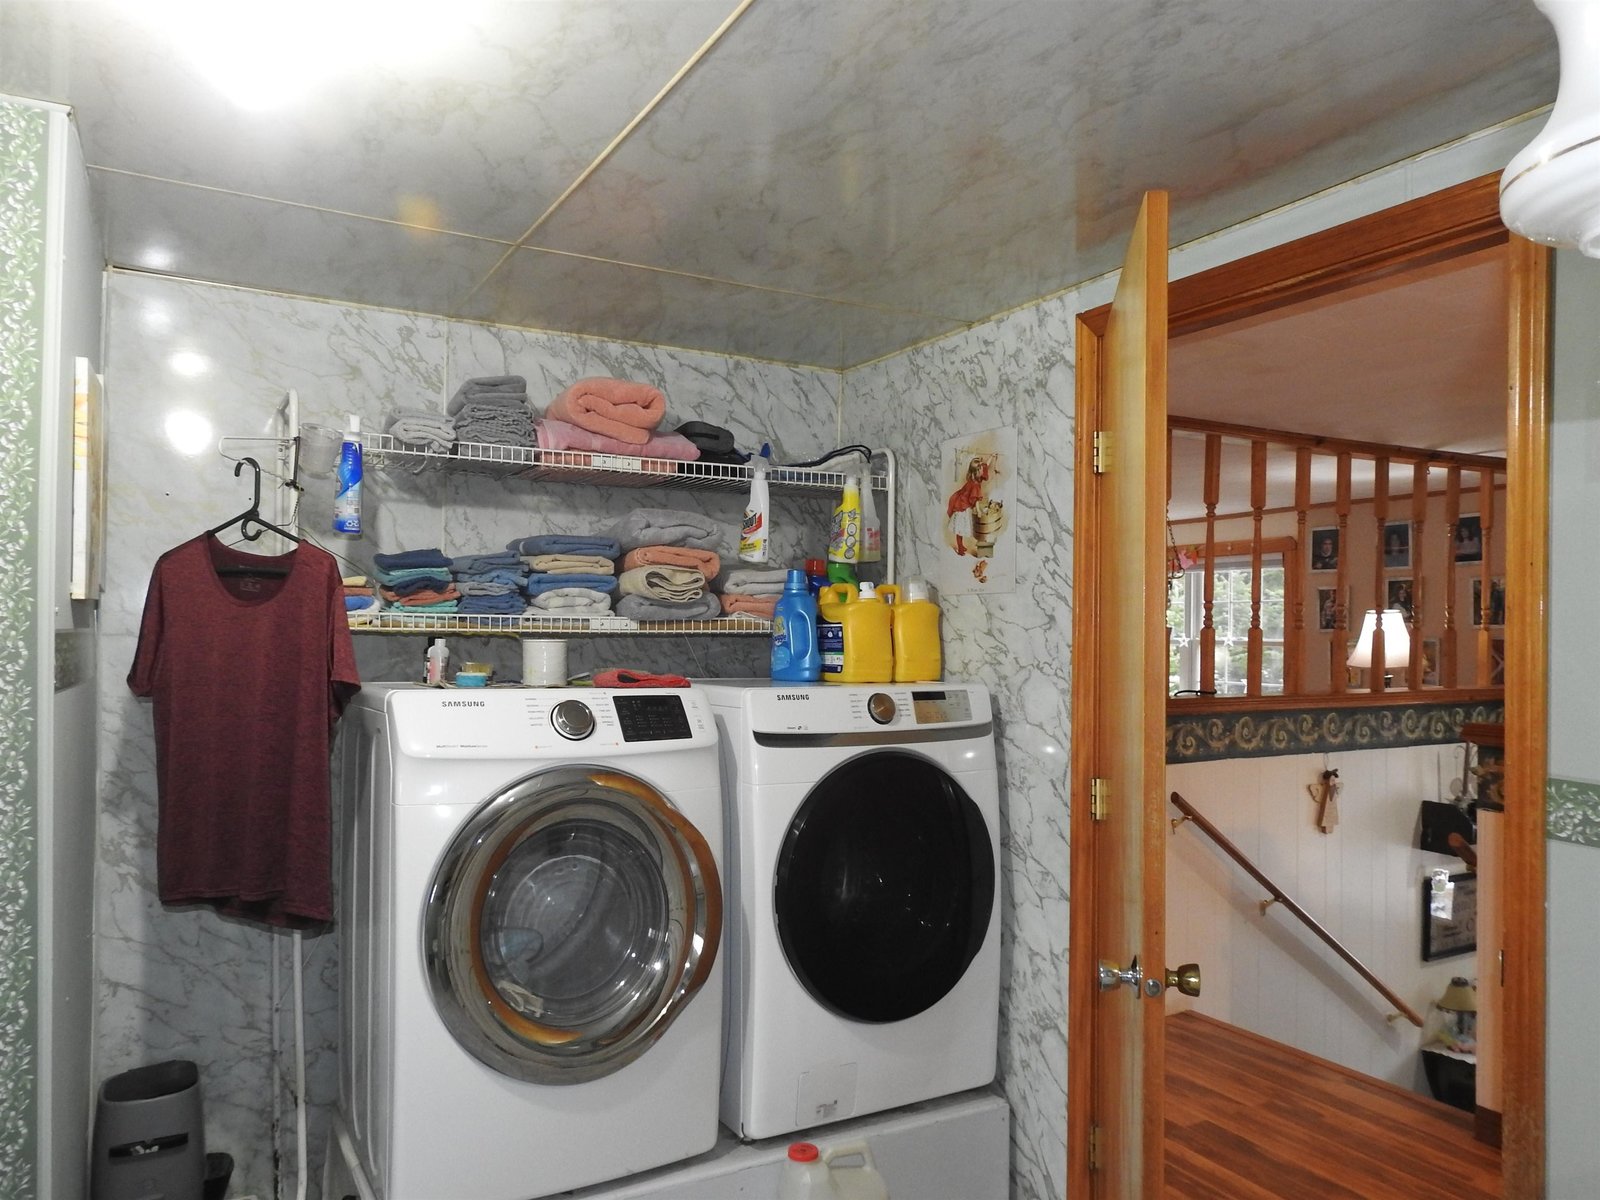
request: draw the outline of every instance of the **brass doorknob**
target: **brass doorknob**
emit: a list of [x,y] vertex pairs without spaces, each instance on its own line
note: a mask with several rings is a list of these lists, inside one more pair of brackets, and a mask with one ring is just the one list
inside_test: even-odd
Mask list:
[[1168,969],[1165,976],[1165,984],[1168,989],[1177,989],[1181,994],[1192,997],[1198,997],[1201,993],[1201,969],[1197,963],[1181,964],[1176,970]]

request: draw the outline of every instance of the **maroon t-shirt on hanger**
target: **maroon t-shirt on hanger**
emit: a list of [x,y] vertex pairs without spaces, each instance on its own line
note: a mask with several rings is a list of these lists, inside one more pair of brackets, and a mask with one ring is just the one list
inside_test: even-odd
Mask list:
[[[359,683],[343,600],[340,571],[332,556],[307,542],[274,558],[251,555],[224,545],[208,532],[164,553],[153,568],[129,685],[137,695],[153,697],[159,800],[157,855],[159,897],[166,904],[206,903],[230,914],[290,927],[312,926],[332,919],[329,759],[332,727]],[[284,577],[219,575],[217,567],[267,564],[288,569]]]

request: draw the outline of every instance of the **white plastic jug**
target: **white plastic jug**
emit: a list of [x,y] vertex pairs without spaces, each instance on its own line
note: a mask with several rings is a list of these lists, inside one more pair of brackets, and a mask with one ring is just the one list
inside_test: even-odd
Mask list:
[[835,1146],[820,1148],[811,1142],[791,1143],[780,1182],[778,1200],[888,1200],[887,1186],[875,1168],[869,1146],[865,1140],[857,1140]]

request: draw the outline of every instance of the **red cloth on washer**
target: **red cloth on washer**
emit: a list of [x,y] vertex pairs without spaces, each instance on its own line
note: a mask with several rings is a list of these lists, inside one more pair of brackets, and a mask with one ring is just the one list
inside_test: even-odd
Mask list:
[[[332,919],[329,760],[332,727],[359,683],[344,607],[340,570],[331,555],[308,543],[275,558],[245,554],[205,533],[164,553],[153,568],[128,686],[138,695],[153,697],[159,801],[157,865],[159,897],[166,904],[206,903],[230,915],[291,927],[319,925]],[[216,567],[265,564],[289,569],[286,577],[222,576]]]
[[593,678],[594,686],[605,688],[647,687],[656,688],[685,688],[691,685],[686,677],[670,674],[656,674],[624,668],[614,668],[596,672]]

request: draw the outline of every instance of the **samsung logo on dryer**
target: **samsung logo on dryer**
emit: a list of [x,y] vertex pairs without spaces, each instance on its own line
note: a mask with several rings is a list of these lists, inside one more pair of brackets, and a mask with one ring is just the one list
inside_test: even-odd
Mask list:
[[812,697],[806,693],[785,693],[779,692],[775,694],[775,699],[782,701],[807,701]]
[[441,701],[442,706],[449,707],[485,707],[485,701],[480,699],[464,700],[466,699],[450,699]]

